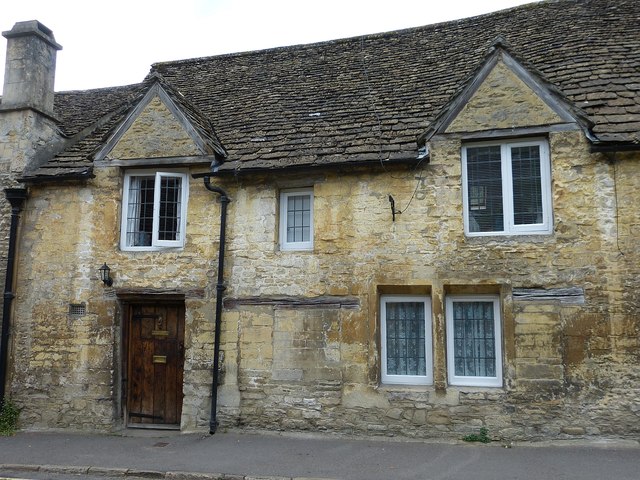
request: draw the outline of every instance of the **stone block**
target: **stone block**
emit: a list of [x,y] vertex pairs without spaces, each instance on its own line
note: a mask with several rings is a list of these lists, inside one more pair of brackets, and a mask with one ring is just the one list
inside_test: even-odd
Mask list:
[[516,370],[517,378],[522,379],[544,379],[555,380],[562,379],[564,374],[564,369],[562,365],[552,364],[537,363],[535,364],[520,364],[516,365]]

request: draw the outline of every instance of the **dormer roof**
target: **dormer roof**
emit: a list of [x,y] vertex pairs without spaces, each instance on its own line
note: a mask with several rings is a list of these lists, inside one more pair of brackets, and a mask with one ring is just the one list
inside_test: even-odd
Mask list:
[[[563,129],[580,128],[593,143],[599,140],[590,132],[594,124],[583,111],[569,100],[533,66],[526,67],[511,50],[507,40],[500,36],[494,40],[485,59],[452,97],[440,110],[425,132],[417,138],[419,145],[427,142],[435,135],[453,134],[461,137],[478,138],[483,135],[495,136],[499,135],[506,136],[545,132]],[[499,104],[500,97],[508,99],[508,105]],[[459,117],[468,117],[461,121]]]

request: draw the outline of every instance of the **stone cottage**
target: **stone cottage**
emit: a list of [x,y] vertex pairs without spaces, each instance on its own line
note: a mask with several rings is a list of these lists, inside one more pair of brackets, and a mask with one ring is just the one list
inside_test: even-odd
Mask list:
[[218,427],[456,438],[485,426],[494,439],[629,437],[640,434],[640,209],[640,4],[634,0],[551,0],[454,22],[315,44],[154,64],[140,85],[54,93],[55,57],[60,48],[51,30],[36,21],[20,22],[4,33],[8,52],[0,118],[3,254],[6,275],[0,356],[1,392],[21,406],[23,428],[113,431],[126,427],[213,431]]

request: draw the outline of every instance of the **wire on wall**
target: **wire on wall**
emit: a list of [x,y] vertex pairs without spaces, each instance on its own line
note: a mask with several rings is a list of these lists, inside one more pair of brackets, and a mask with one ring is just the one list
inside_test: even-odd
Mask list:
[[[389,174],[391,178],[402,181],[405,177],[397,177],[393,175],[387,170],[382,157],[382,147],[383,143],[382,132],[382,124],[381,119],[373,98],[373,91],[370,80],[366,59],[364,43],[364,37],[361,37],[360,43],[361,53],[361,60],[364,78],[367,89],[367,96],[371,110],[375,117],[378,129],[378,156],[379,162],[384,172]],[[395,216],[407,211],[413,200],[423,180],[423,175],[424,171],[421,171],[415,188],[412,195],[404,209],[400,210],[395,210],[395,201],[391,195],[388,196],[392,211],[392,220],[395,221]],[[418,169],[426,156],[419,156],[419,161],[412,170],[412,172]]]

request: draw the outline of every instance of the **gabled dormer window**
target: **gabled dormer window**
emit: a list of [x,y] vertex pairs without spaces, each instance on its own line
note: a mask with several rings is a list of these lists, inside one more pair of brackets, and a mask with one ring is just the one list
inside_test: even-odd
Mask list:
[[528,140],[500,143],[496,142],[465,145],[462,150],[462,167],[465,233],[470,236],[498,235],[548,234],[552,231],[550,162],[548,143],[544,140]]
[[125,173],[123,196],[121,232],[121,249],[126,250],[155,250],[163,248],[176,248],[184,246],[186,219],[186,209],[188,194],[188,178],[186,173],[141,171]]

